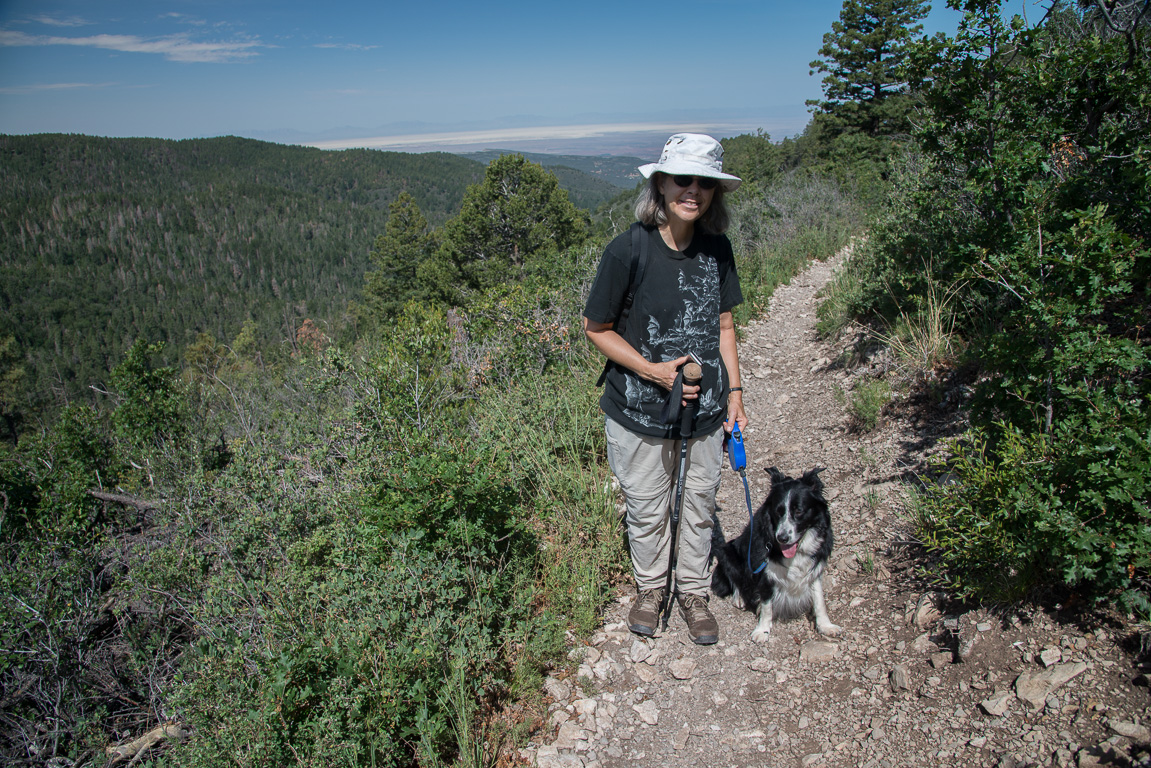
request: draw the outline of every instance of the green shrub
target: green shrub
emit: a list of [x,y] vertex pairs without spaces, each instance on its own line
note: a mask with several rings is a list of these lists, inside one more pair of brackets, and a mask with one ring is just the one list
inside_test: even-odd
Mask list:
[[[1015,599],[1046,587],[1074,589],[1100,600],[1120,599],[1129,609],[1148,610],[1146,462],[1151,438],[1151,367],[1145,335],[1151,285],[1151,207],[1148,203],[1151,59],[1136,54],[1146,28],[1108,26],[1092,11],[1062,5],[1040,28],[1000,16],[998,3],[975,3],[954,38],[927,39],[913,56],[910,71],[920,87],[924,108],[917,122],[918,150],[907,154],[894,170],[892,196],[853,261],[853,274],[820,317],[832,329],[851,316],[889,329],[895,347],[917,337],[898,328],[946,328],[943,297],[963,291],[954,326],[969,344],[964,354],[980,371],[970,414],[973,430],[954,458],[955,485],[927,491],[919,506],[924,536],[946,570],[941,578],[970,596]],[[946,333],[933,331],[914,344],[917,356],[934,360]]]
[[890,384],[881,379],[860,380],[849,394],[840,391],[839,395],[848,412],[851,428],[857,431],[870,432],[877,426],[882,409],[890,402],[891,396]]
[[950,482],[925,489],[916,499],[915,511],[925,545],[944,567],[932,575],[962,596],[1013,602],[1058,584],[1093,595],[1119,594],[1123,605],[1147,615],[1147,575],[1151,566],[1151,517],[1147,504],[1151,454],[1147,434],[1128,430],[1085,444],[1071,431],[1060,430],[1051,438],[1002,425],[993,450],[983,430],[974,431],[967,444],[957,444],[947,468]]

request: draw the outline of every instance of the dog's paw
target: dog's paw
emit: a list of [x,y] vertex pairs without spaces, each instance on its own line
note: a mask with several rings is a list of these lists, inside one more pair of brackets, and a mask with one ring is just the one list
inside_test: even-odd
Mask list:
[[830,637],[839,637],[843,631],[840,626],[827,621],[828,622],[817,623],[817,631],[822,635]]
[[770,630],[762,630],[758,628],[751,633],[751,639],[757,643],[765,643],[768,641],[770,634]]

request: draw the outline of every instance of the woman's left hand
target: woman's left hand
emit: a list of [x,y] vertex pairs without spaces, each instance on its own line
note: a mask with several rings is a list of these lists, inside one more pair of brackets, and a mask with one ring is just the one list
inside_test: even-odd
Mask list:
[[745,431],[749,421],[743,406],[742,395],[741,391],[729,393],[727,412],[727,419],[724,424],[724,429],[727,433],[731,433],[735,423],[738,423],[741,432]]

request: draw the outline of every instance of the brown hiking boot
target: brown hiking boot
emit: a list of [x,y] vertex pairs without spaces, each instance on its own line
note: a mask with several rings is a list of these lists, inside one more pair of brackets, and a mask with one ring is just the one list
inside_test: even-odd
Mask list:
[[639,591],[637,598],[628,615],[628,625],[630,630],[637,634],[650,637],[654,635],[659,622],[659,614],[664,595],[664,588],[656,588],[647,590]]
[[702,645],[707,645],[716,643],[718,639],[718,624],[708,608],[706,596],[687,594],[679,596],[679,603],[682,616],[687,624],[689,636],[694,643]]

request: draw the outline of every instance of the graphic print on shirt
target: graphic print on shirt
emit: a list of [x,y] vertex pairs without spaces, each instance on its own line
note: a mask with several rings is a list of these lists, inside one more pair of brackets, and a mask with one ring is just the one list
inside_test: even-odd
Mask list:
[[[719,290],[719,275],[716,261],[704,258],[699,265],[701,269],[689,273],[680,269],[678,281],[679,294],[683,302],[683,310],[675,316],[667,329],[661,328],[659,318],[649,315],[646,328],[646,337],[639,340],[641,353],[646,359],[666,362],[694,352],[706,369],[721,370],[721,365],[718,342]],[[629,411],[634,414],[636,421],[650,427],[662,426],[658,421],[646,415],[640,407],[640,403],[663,399],[663,389],[630,374],[626,379],[626,394]],[[705,371],[705,380],[715,384],[700,393],[699,416],[705,416],[720,411],[720,375],[708,376]]]

